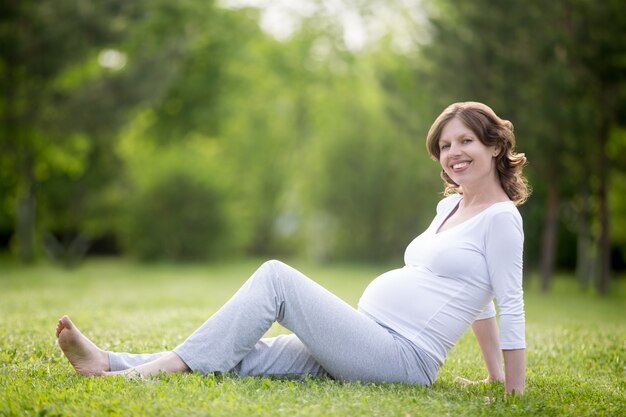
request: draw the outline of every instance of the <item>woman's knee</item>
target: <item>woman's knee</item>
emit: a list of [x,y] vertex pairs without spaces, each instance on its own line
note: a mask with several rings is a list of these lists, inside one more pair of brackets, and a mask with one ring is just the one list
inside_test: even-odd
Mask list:
[[256,281],[260,280],[263,281],[268,280],[272,280],[283,274],[279,273],[285,264],[280,261],[272,259],[264,262],[256,271],[252,277]]
[[276,270],[284,267],[287,265],[280,261],[275,259],[265,261],[261,266],[260,269],[265,269]]
[[255,275],[262,280],[279,281],[283,283],[291,281],[298,276],[298,272],[286,264],[278,260],[273,259],[265,262],[260,266]]

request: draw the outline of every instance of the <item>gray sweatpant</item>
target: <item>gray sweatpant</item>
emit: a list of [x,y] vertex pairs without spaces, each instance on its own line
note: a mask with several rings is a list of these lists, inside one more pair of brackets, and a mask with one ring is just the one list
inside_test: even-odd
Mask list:
[[[203,374],[233,372],[241,376],[299,376],[304,375],[321,376],[325,375],[341,380],[371,382],[396,382],[425,385],[431,385],[438,372],[438,364],[411,342],[362,312],[358,311],[296,270],[278,261],[268,261],[262,265],[225,305],[212,316],[174,351],[190,368]],[[165,353],[135,354],[108,352],[112,371],[127,369],[156,359]],[[275,321],[293,332],[293,334],[261,339]]]

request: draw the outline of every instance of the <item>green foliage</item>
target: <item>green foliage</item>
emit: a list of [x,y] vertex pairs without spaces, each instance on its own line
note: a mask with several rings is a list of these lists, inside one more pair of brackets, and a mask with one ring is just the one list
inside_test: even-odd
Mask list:
[[145,189],[137,190],[128,203],[126,229],[121,233],[129,253],[146,260],[191,260],[206,259],[209,255],[214,255],[225,229],[220,198],[218,191],[199,182],[193,177],[182,172],[168,172]]
[[[570,276],[556,280],[553,295],[539,294],[536,288],[526,288],[528,358],[527,391],[523,397],[504,398],[502,385],[494,384],[465,388],[453,381],[456,375],[477,379],[486,375],[479,350],[471,334],[466,334],[452,351],[433,387],[421,387],[392,384],[345,383],[326,379],[293,380],[188,374],[164,376],[146,381],[128,381],[122,378],[88,378],[76,376],[56,345],[53,326],[60,315],[69,313],[84,333],[104,349],[117,351],[148,352],[172,349],[227,300],[261,262],[250,261],[213,265],[138,265],[115,261],[89,261],[81,267],[70,272],[42,264],[27,269],[5,261],[0,261],[1,274],[0,313],[0,415],[114,415],[137,416],[154,415],[349,416],[411,415],[498,416],[617,416],[626,414],[626,386],[624,382],[626,281],[620,279],[612,296],[602,299],[591,293],[580,293]],[[351,265],[333,266],[294,265],[353,305],[371,278],[383,271],[379,268]],[[273,336],[286,331],[278,326],[269,332]]]
[[[437,166],[425,156],[423,142],[406,136],[404,132],[396,130],[385,112],[378,87],[367,79],[355,82],[345,78],[332,91],[345,90],[345,101],[337,99],[331,104],[323,97],[324,109],[320,108],[317,115],[321,126],[317,139],[308,149],[311,168],[302,180],[307,194],[305,202],[311,206],[309,239],[324,242],[316,245],[324,249],[317,257],[335,259],[367,259],[371,261],[400,258],[407,243],[425,227],[428,215],[433,213],[440,182],[436,179]],[[362,101],[354,102],[346,92],[362,96]],[[345,116],[336,121],[334,115],[339,111]],[[319,216],[319,224],[314,223],[315,216]],[[428,171],[433,175],[419,175]]]
[[225,196],[218,182],[217,171],[211,167],[211,158],[209,154],[194,154],[194,148],[187,147],[180,149],[160,150],[160,154],[152,154],[147,150],[141,155],[127,162],[134,166],[134,182],[129,188],[124,204],[121,226],[119,232],[128,253],[144,260],[201,260],[223,254],[229,225],[226,210]]
[[[117,51],[129,37],[136,21],[145,17],[145,2],[129,3],[117,0],[110,0],[94,3],[87,1],[26,1],[3,4],[0,22],[0,87],[4,93],[0,101],[0,118],[2,125],[0,136],[0,169],[9,172],[12,180],[4,183],[2,188],[8,188],[12,204],[2,204],[0,208],[13,219],[17,252],[24,260],[33,260],[35,233],[66,228],[82,228],[81,220],[85,217],[84,208],[86,191],[84,187],[74,187],[73,180],[93,174],[86,167],[95,150],[103,150],[102,141],[107,140],[129,117],[130,109],[146,98],[146,90],[157,91],[153,83],[146,88],[146,77],[136,78],[137,70],[145,60],[134,60],[130,71],[120,71],[124,65],[108,70],[97,64],[97,57],[108,49]],[[101,185],[104,177],[98,171],[97,177]],[[46,192],[39,192],[40,186],[46,187]],[[45,221],[40,225],[38,215]],[[78,216],[71,215],[80,211]]]
[[[620,167],[620,158],[611,159],[607,145],[609,131],[624,125],[626,70],[623,60],[626,24],[623,1],[598,2],[583,0],[564,2],[521,1],[493,2],[481,0],[460,3],[446,0],[436,0],[427,3],[430,10],[431,39],[417,52],[422,58],[416,71],[430,85],[432,99],[443,107],[451,101],[477,100],[486,102],[505,118],[512,120],[515,125],[519,151],[526,153],[529,161],[528,172],[535,189],[533,206],[525,211],[526,217],[529,266],[536,264],[539,257],[549,259],[541,264],[547,277],[553,248],[545,231],[554,229],[553,236],[558,235],[557,219],[562,216],[564,227],[576,235],[581,252],[569,251],[569,258],[589,258],[597,252],[591,249],[592,241],[601,243],[596,255],[605,266],[608,258],[608,229],[607,191],[613,165]],[[548,206],[549,196],[558,203]],[[604,272],[600,279],[606,281]]]
[[[0,115],[0,233],[13,233],[13,241],[41,242],[46,234],[79,236],[88,241],[111,235],[123,241],[122,252],[139,254],[129,224],[158,223],[180,242],[190,228],[172,207],[161,206],[181,193],[201,195],[216,217],[206,224],[221,224],[223,234],[210,234],[229,252],[268,256],[298,254],[320,259],[399,260],[406,243],[429,222],[441,187],[437,165],[427,159],[422,140],[435,116],[452,100],[483,100],[515,124],[520,150],[527,153],[534,196],[524,208],[528,266],[538,263],[547,194],[555,189],[561,197],[559,235],[578,238],[586,233],[589,247],[599,234],[601,168],[612,164],[611,203],[616,218],[624,205],[621,153],[623,134],[617,134],[608,142],[608,163],[600,162],[603,149],[597,144],[604,125],[616,133],[624,123],[624,17],[622,0],[556,2],[475,0],[464,2],[433,0],[420,3],[428,20],[413,20],[419,13],[403,13],[405,2],[352,2],[340,11],[320,2],[302,15],[291,36],[279,41],[260,29],[264,10],[251,7],[221,7],[219,2],[148,0],[129,3],[118,0],[26,1],[3,4],[0,19]],[[372,24],[369,41],[360,51],[346,48],[344,13]],[[613,244],[624,250],[621,220],[615,219]],[[392,24],[407,29],[401,43],[394,42]],[[576,256],[573,244],[560,246],[568,263]],[[163,211],[175,214],[149,219],[140,218]],[[589,195],[588,214],[581,208],[584,195]],[[200,210],[190,209],[196,225]],[[120,60],[106,63],[106,55]]]
[[300,84],[300,77],[307,77],[292,55],[303,52],[294,44],[281,44],[260,32],[254,20],[246,19],[239,23],[237,42],[229,52],[230,61],[224,62],[223,90],[229,92],[221,100],[219,141],[223,151],[220,165],[224,170],[223,182],[227,185],[232,202],[231,213],[238,219],[234,237],[238,248],[248,254],[269,256],[289,246],[282,243],[276,227],[277,220],[283,211],[282,201],[298,174],[297,168],[291,169],[290,163],[302,164],[304,160],[293,158],[298,147],[306,138],[300,109],[306,97],[285,79]]

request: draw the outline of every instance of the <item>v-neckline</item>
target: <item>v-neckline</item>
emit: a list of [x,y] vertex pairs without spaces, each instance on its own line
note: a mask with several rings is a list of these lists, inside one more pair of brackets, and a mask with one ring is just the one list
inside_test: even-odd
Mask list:
[[435,235],[439,235],[448,231],[453,230],[461,226],[462,226],[476,218],[477,218],[494,206],[498,204],[504,203],[508,203],[511,201],[500,201],[493,203],[487,207],[472,216],[457,224],[449,228],[442,230],[441,229],[445,224],[458,210],[463,197],[461,196],[453,207],[446,215],[443,221],[439,223],[439,224],[435,231]]
[[453,227],[442,230],[441,231],[442,228],[451,217],[456,213],[460,206],[460,202],[461,202],[463,198],[461,197],[452,208],[446,215],[443,220],[438,225],[435,231],[435,234],[438,235],[454,228],[464,223],[465,222],[462,222]]

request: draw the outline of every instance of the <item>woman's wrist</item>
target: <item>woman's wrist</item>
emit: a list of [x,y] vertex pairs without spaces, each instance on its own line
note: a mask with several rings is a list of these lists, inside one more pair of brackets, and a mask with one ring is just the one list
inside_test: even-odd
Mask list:
[[508,394],[523,394],[525,387],[525,349],[518,349],[514,350],[503,350],[505,369],[505,389]]

